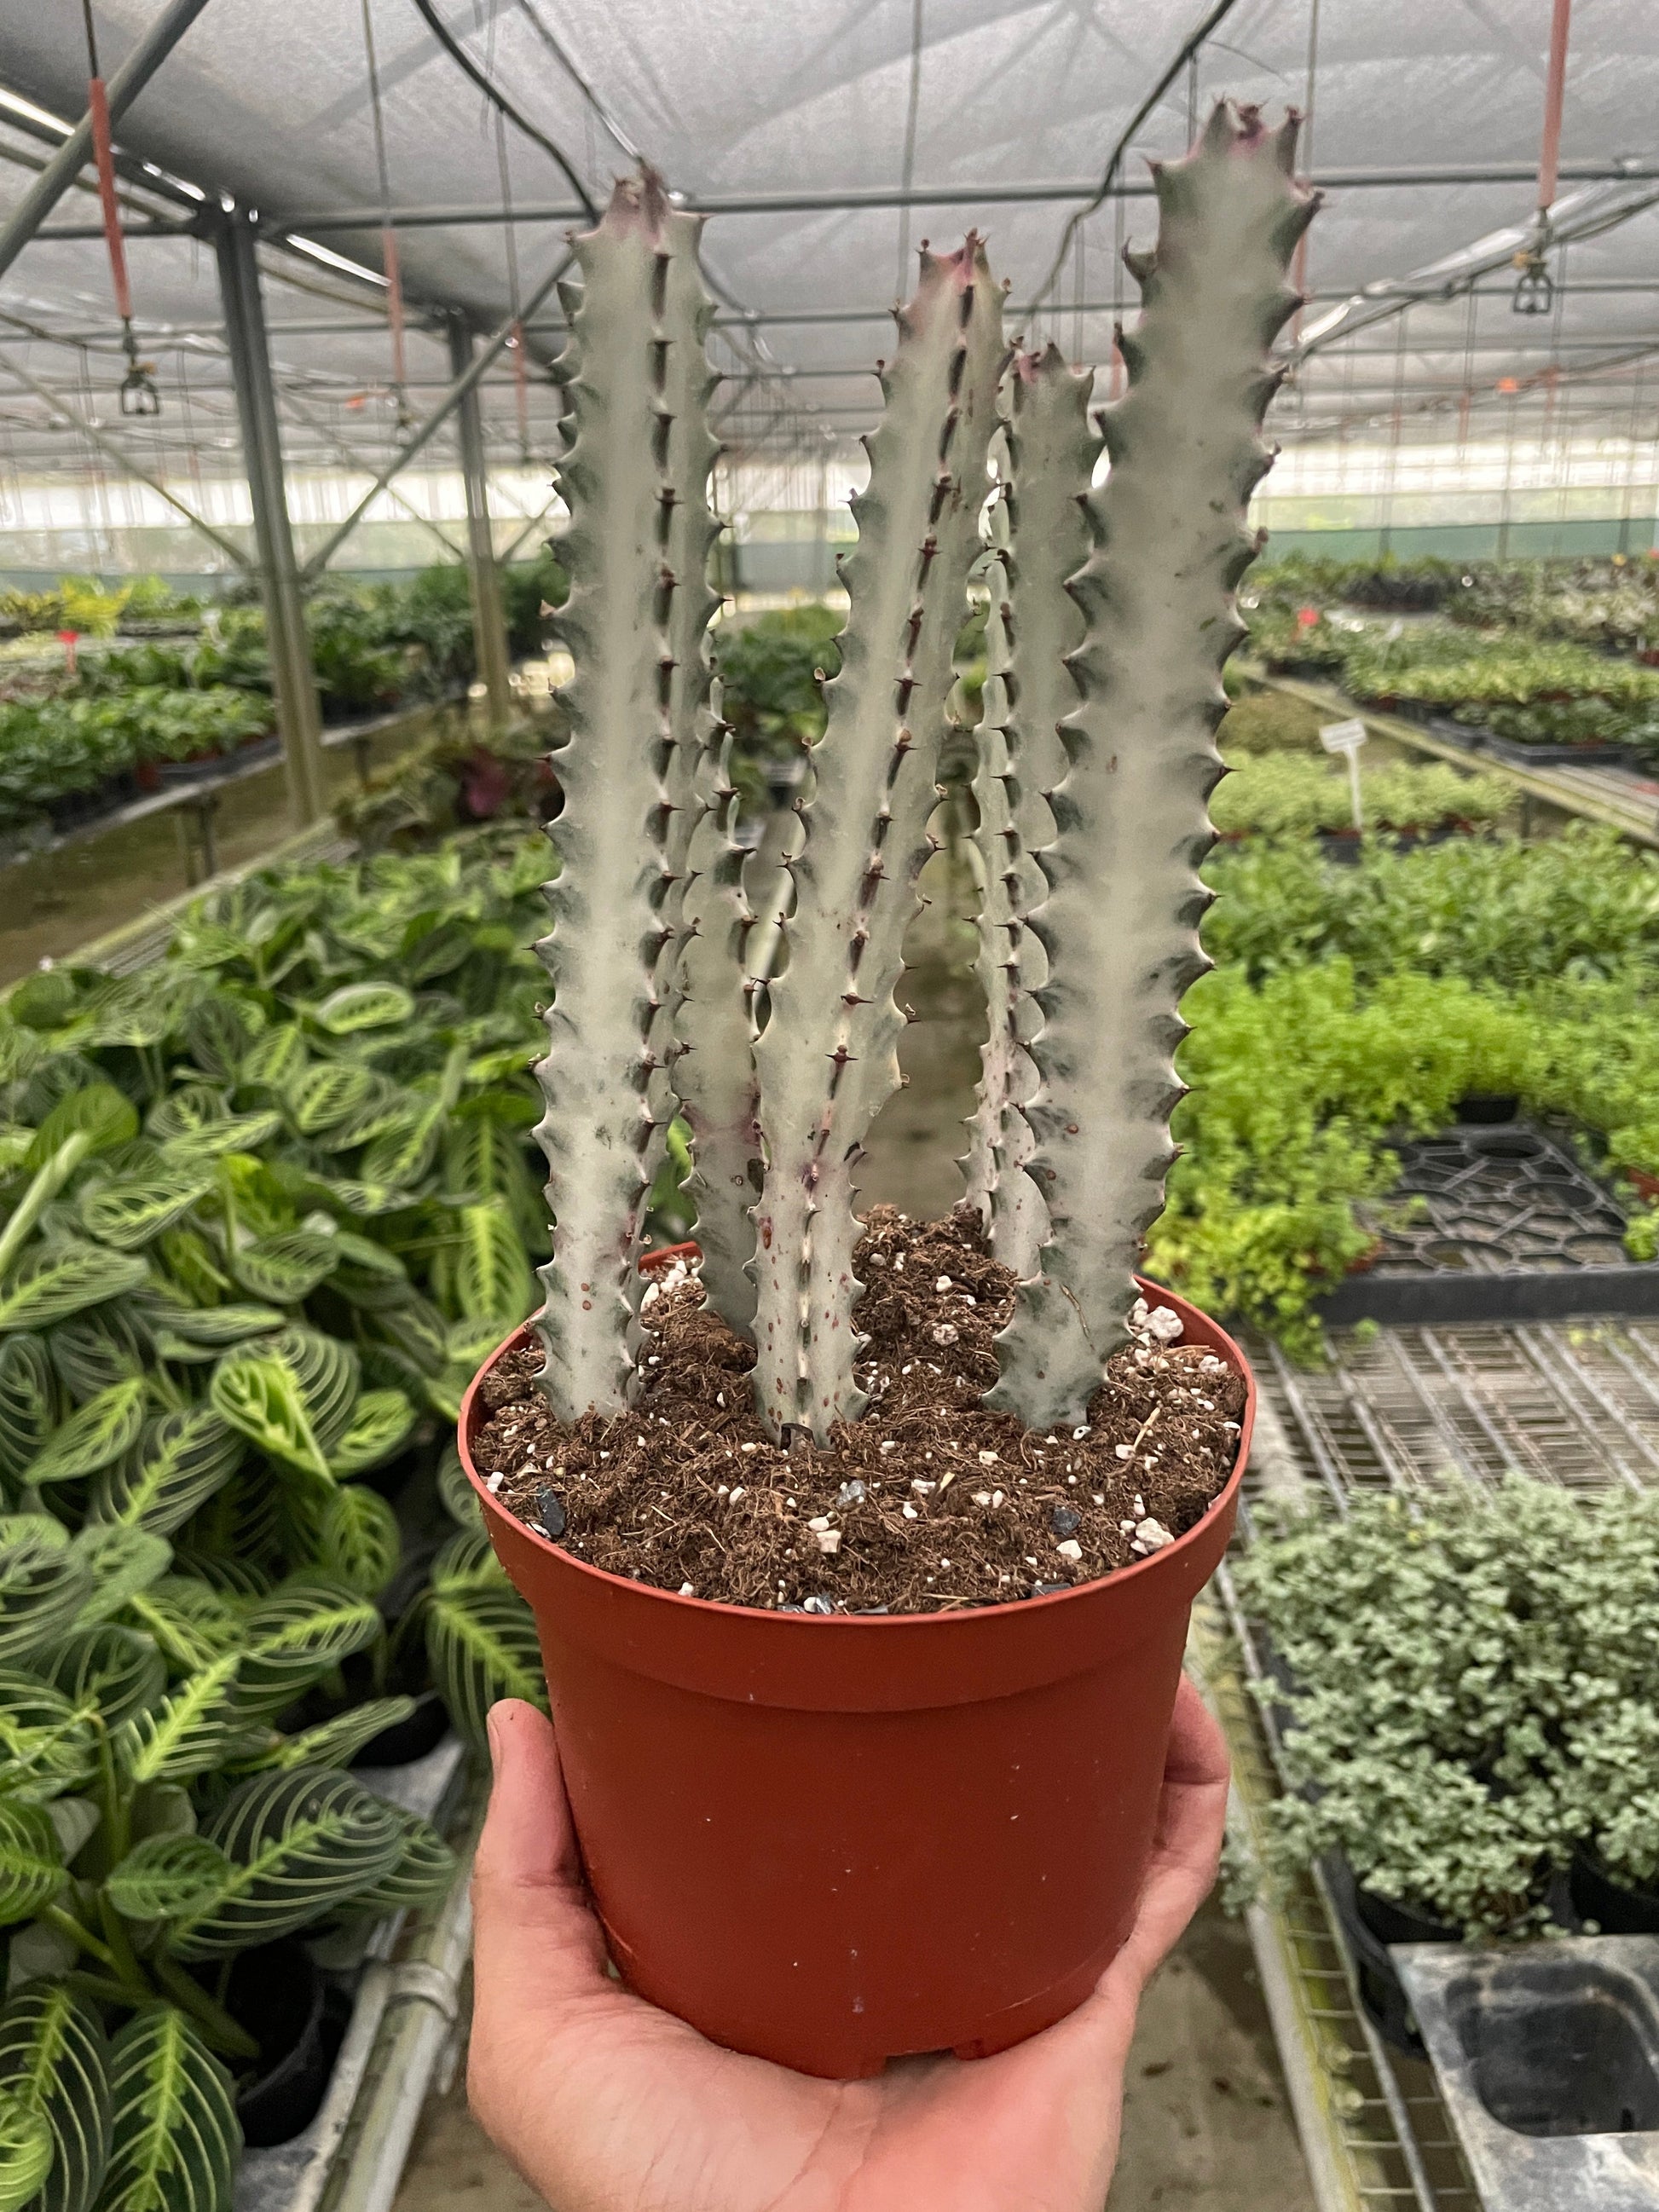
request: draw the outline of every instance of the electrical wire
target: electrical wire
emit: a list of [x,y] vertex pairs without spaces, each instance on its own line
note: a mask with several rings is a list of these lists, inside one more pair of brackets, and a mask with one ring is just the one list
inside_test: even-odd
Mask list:
[[640,149],[598,96],[555,33],[544,21],[531,0],[517,0],[520,10],[543,43],[560,64],[584,98],[588,108],[630,161],[637,162],[644,158]]
[[477,87],[521,133],[550,156],[569,183],[589,222],[598,224],[600,211],[578,173],[560,147],[518,109],[454,39],[437,13],[432,0],[413,0],[413,4],[441,47]]
[[1238,0],[1218,0],[1188,36],[1138,109],[1113,149],[1098,189],[1089,201],[1069,217],[1049,270],[1023,312],[1025,319],[1034,315],[1053,289],[1067,258],[1076,228],[1097,212],[1113,189],[1130,146],[1146,121],[1211,34],[1231,13]]

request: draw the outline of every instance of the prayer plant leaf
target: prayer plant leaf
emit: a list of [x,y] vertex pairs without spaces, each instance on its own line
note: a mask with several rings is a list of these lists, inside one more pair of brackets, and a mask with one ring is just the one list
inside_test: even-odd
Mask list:
[[410,1022],[416,1012],[413,995],[400,986],[385,981],[362,981],[343,986],[329,995],[314,1009],[315,1019],[332,1035],[343,1035]]
[[145,1244],[181,1218],[206,1193],[212,1182],[211,1173],[178,1166],[161,1166],[148,1173],[111,1181],[89,1192],[81,1201],[82,1223],[92,1236],[121,1250],[132,1250]]
[[400,1854],[393,1867],[369,1888],[355,1895],[349,1903],[352,1915],[380,1917],[394,1911],[426,1910],[441,1903],[453,1881],[457,1867],[456,1855],[428,1822],[399,1807],[392,1808],[403,1830]]
[[223,1852],[206,1838],[191,1832],[154,1836],[137,1843],[106,1879],[103,1887],[112,1906],[126,1919],[136,1921],[172,1920],[201,1911],[223,1893],[233,1869]]
[[75,1629],[52,1650],[48,1671],[52,1686],[77,1706],[95,1705],[106,1728],[112,1729],[158,1704],[167,1690],[167,1669],[160,1649],[151,1637],[138,1630],[108,1620]]
[[233,1255],[229,1263],[239,1282],[253,1297],[281,1304],[298,1304],[339,1264],[339,1247],[334,1237],[309,1230],[291,1230],[262,1238]]
[[104,1152],[131,1142],[139,1131],[137,1110],[114,1085],[100,1081],[72,1091],[58,1100],[39,1125],[24,1164],[33,1170],[46,1165],[71,1137],[82,1136],[89,1139],[89,1151]]
[[330,1454],[331,1470],[342,1480],[377,1467],[393,1455],[407,1437],[416,1421],[416,1409],[402,1392],[392,1388],[363,1391],[353,1409],[349,1423]]
[[283,1709],[321,1676],[374,1639],[383,1626],[372,1600],[344,1583],[322,1575],[292,1577],[247,1616],[243,1631],[242,1653],[236,1698],[238,1713],[243,1719],[268,1719]]
[[0,1340],[0,1474],[15,1480],[34,1457],[57,1420],[58,1386],[45,1345],[37,1337],[19,1334]]
[[427,1602],[426,1642],[432,1674],[455,1728],[471,1749],[482,1754],[487,1751],[485,1720],[489,1707],[503,1698],[519,1698],[546,1709],[546,1692],[533,1616],[514,1591],[504,1586],[434,1588]]
[[137,1289],[146,1281],[148,1271],[141,1257],[87,1243],[66,1242],[34,1249],[20,1262],[0,1302],[0,1332],[39,1329]]
[[463,1468],[457,1446],[453,1443],[447,1445],[439,1464],[436,1480],[441,1500],[451,1520],[470,1534],[483,1530],[482,1510],[477,1495]]
[[185,1782],[219,1765],[237,1730],[232,1700],[240,1655],[228,1651],[196,1668],[159,1704],[132,1717],[113,1733],[112,1746],[118,1770],[135,1789],[156,1782]]
[[156,1321],[173,1335],[204,1347],[217,1348],[279,1329],[287,1323],[288,1316],[275,1307],[259,1304],[235,1304],[204,1308],[167,1307],[156,1314]]
[[216,1369],[210,1389],[210,1402],[227,1421],[261,1450],[288,1463],[330,1480],[327,1451],[345,1431],[358,1390],[360,1370],[354,1353],[336,1340],[296,1326],[251,1348],[228,1353]]
[[74,1701],[41,1677],[19,1669],[0,1668],[0,1771],[6,1798],[40,1803],[75,1790],[94,1772],[98,1759],[99,1719],[95,1703],[85,1696]]
[[137,1446],[100,1473],[94,1486],[88,1513],[92,1522],[147,1529],[158,1536],[170,1536],[234,1473],[246,1448],[244,1437],[210,1405],[199,1405],[154,1417],[146,1424]]
[[16,2212],[36,2199],[51,2171],[56,2154],[51,2126],[43,2114],[8,2087],[0,2085],[0,2212]]
[[71,1548],[88,1569],[93,1588],[78,1616],[78,1626],[93,1626],[112,1616],[167,1572],[173,1559],[172,1547],[162,1536],[147,1528],[126,1523],[93,1522],[74,1538]]
[[58,1838],[50,1817],[43,1807],[12,1796],[0,1796],[0,1925],[13,1925],[29,1920],[55,1898],[67,1877]]
[[374,1737],[410,1718],[416,1709],[413,1698],[397,1696],[367,1700],[291,1737],[276,1735],[261,1750],[240,1763],[251,1769],[289,1771],[301,1766],[326,1769],[348,1768]]
[[53,1431],[26,1470],[25,1480],[39,1486],[88,1478],[117,1459],[137,1442],[143,1425],[146,1386],[141,1376],[131,1376],[101,1391]]
[[228,2212],[234,2167],[241,2141],[230,2076],[184,2014],[171,2006],[159,2005],[137,2013],[114,2038],[110,2061],[112,2124],[110,2160],[96,2212]]
[[368,1599],[376,1597],[389,1583],[400,1562],[402,1545],[397,1518],[390,1504],[375,1492],[358,1485],[337,1490],[323,1505],[319,1532],[319,1555],[325,1571]]
[[491,1325],[502,1334],[523,1321],[536,1305],[536,1285],[518,1224],[509,1209],[497,1202],[471,1204],[460,1209],[457,1224],[457,1241],[452,1261],[455,1301],[462,1318]]
[[123,1382],[144,1376],[153,1362],[153,1345],[147,1321],[140,1316],[136,1299],[121,1299],[100,1306],[54,1326],[49,1332],[48,1346],[52,1364],[72,1400],[81,1404]]
[[68,1533],[58,1521],[43,1514],[0,1517],[0,1666],[15,1666],[49,1646],[70,1629],[91,1592],[91,1577],[86,1560],[72,1550]]
[[338,1910],[389,1875],[403,1856],[406,1835],[399,1814],[345,1773],[303,1768],[255,1775],[238,1786],[205,1832],[224,1854],[231,1869],[218,1895],[176,1920],[169,1938],[175,1954],[188,1960],[224,1955],[276,1940]]
[[289,1103],[295,1126],[302,1135],[317,1138],[361,1110],[376,1094],[381,1081],[374,1070],[349,1061],[325,1061],[307,1068],[289,1091]]
[[27,1983],[0,2009],[0,2091],[40,2118],[47,2130],[51,2148],[50,2166],[35,2192],[21,2201],[33,2212],[90,2212],[105,2173],[110,2148],[111,2111],[108,2039],[95,2008],[64,1980]]

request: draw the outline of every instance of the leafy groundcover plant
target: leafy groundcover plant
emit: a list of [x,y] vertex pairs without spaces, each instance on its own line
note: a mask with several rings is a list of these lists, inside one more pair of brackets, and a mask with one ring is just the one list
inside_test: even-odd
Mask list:
[[[1211,813],[1223,837],[1352,832],[1352,793],[1346,769],[1323,757],[1305,758],[1285,752],[1232,752],[1223,732],[1223,749],[1232,772],[1215,793]],[[1447,829],[1491,828],[1514,805],[1514,787],[1499,776],[1468,775],[1453,765],[1404,763],[1362,772],[1362,817],[1368,831],[1421,834]]]
[[1267,1864],[1283,1874],[1331,1850],[1345,1853],[1364,1887],[1479,1938],[1529,1936],[1548,1924],[1550,1879],[1586,1840],[1617,1878],[1642,1887],[1659,1871],[1659,1796],[1652,1757],[1659,1731],[1659,1498],[1611,1492],[1589,1496],[1517,1478],[1489,1492],[1456,1483],[1414,1497],[1359,1496],[1341,1520],[1326,1510],[1267,1510],[1262,1534],[1234,1570],[1243,1606],[1266,1632],[1278,1665],[1262,1695],[1289,1714],[1283,1742],[1291,1793],[1273,1808]]
[[134,2175],[160,2174],[158,2203],[222,2206],[235,2140],[231,2084],[258,2062],[224,2002],[229,1963],[252,1948],[429,1899],[450,1876],[440,1839],[364,1791],[346,1766],[432,1680],[472,1744],[495,1696],[542,1694],[532,1629],[495,1565],[445,1432],[477,1358],[529,1310],[539,1208],[525,1155],[535,1108],[522,1068],[539,971],[525,951],[544,861],[519,839],[480,836],[433,854],[255,878],[191,910],[166,958],[130,979],[69,969],[31,977],[0,1016],[0,1924],[9,1929],[9,2001],[0,2019],[1,2202],[83,2207],[149,2203]]

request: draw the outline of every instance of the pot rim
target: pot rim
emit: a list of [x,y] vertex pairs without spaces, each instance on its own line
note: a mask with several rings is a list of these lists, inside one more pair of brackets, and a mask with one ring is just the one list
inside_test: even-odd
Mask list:
[[[486,1516],[499,1515],[536,1550],[589,1580],[592,1586],[706,1616],[716,1615],[817,1631],[827,1627],[893,1632],[955,1626],[976,1617],[1030,1617],[1033,1609],[1052,1610],[1154,1572],[1165,1572],[1208,1531],[1217,1516],[1235,1501],[1247,1466],[1254,1427],[1257,1388],[1252,1369],[1234,1339],[1206,1313],[1166,1286],[1136,1275],[1136,1285],[1149,1304],[1172,1303],[1179,1311],[1202,1319],[1218,1340],[1216,1348],[1243,1378],[1246,1389],[1235,1462],[1226,1481],[1190,1529],[1139,1560],[1103,1576],[1040,1597],[961,1608],[948,1613],[813,1614],[735,1604],[728,1601],[682,1595],[597,1567],[544,1535],[502,1504],[478,1475],[470,1449],[471,1415],[482,1381],[502,1356],[533,1334],[534,1316],[529,1317],[500,1342],[477,1370],[461,1401],[455,1436],[462,1468]],[[677,1258],[686,1248],[669,1248]]]

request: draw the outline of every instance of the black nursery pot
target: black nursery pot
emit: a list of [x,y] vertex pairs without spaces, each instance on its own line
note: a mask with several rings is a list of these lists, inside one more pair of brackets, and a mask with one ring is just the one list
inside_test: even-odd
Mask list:
[[1569,1873],[1570,1896],[1574,1911],[1583,1920],[1595,1922],[1605,1935],[1659,1934],[1659,1894],[1629,1886],[1613,1875],[1593,1849],[1580,1844]]
[[1334,1855],[1322,1862],[1327,1887],[1355,1964],[1357,1986],[1366,2014],[1388,2043],[1408,2055],[1421,2057],[1426,2055],[1413,2017],[1410,2002],[1390,1957],[1388,1946],[1395,1942],[1456,1942],[1462,1938],[1459,1929],[1361,1887],[1346,1858]]
[[267,2148],[292,2140],[309,2124],[320,2106],[343,2033],[343,2020],[331,2018],[326,1988],[319,1969],[300,1944],[284,1942],[244,1953],[234,1963],[227,1990],[226,2009],[261,2045],[254,2075],[237,2094],[236,2108],[245,2142],[250,2148]]

